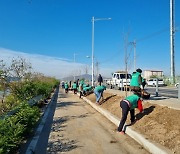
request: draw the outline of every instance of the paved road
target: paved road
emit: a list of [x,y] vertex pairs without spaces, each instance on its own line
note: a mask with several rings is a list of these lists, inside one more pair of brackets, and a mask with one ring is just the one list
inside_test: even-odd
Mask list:
[[[174,98],[178,98],[178,88],[174,87],[159,87],[158,90],[158,95],[163,96],[171,97]],[[156,87],[147,87],[145,88],[150,94],[155,95],[156,93]]]
[[61,92],[58,99],[52,125],[50,134],[48,142],[47,153],[62,153],[85,154],[92,154],[96,153],[101,154],[110,154],[108,153],[115,154],[126,154],[128,153],[135,154],[139,153],[144,154],[148,153],[142,146],[126,135],[122,135],[118,134],[115,130],[116,126],[109,121],[103,116],[92,108],[90,105],[86,104],[83,100],[78,98],[76,95],[70,94],[64,94]]
[[[160,96],[164,96],[172,98],[178,98],[178,88],[174,87],[159,87],[158,90],[158,95]],[[147,91],[148,92],[152,95],[156,95],[156,87],[145,87],[145,91],[146,89]],[[113,89],[118,90],[118,88],[116,87]],[[107,87],[109,87],[108,85]]]

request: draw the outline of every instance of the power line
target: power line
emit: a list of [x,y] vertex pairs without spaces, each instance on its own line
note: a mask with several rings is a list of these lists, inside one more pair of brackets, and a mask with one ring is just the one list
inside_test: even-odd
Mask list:
[[[139,42],[137,43],[148,40],[149,39],[159,35],[165,32],[169,31],[169,27],[163,29],[148,35],[146,35],[146,36],[139,39],[136,39],[136,43]],[[104,60],[99,63],[105,63],[114,59],[118,57],[117,56],[120,52],[121,51],[124,49],[120,49],[120,50],[109,57],[105,60]],[[175,26],[177,27],[180,25],[178,24]]]
[[136,39],[136,42],[140,42],[151,38],[161,34],[167,31],[169,31],[169,28],[164,28],[166,29],[163,29],[154,33],[148,35],[142,38],[138,39]]

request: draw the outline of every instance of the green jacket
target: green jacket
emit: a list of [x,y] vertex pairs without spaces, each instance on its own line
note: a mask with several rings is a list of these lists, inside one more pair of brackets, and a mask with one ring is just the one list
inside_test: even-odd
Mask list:
[[65,83],[65,89],[68,89],[69,87],[67,83]]
[[81,91],[83,90],[83,82],[80,82],[78,90]]
[[77,89],[77,84],[75,83],[73,83],[72,87],[73,89]]
[[142,75],[138,72],[132,74],[132,78],[130,82],[130,86],[133,86],[140,87],[139,80],[139,76]]
[[131,95],[125,98],[125,100],[129,101],[129,102],[131,106],[130,110],[133,109],[137,108],[138,103],[137,105],[137,103],[140,97],[134,94],[132,95]]
[[104,85],[100,86],[100,85],[96,87],[95,90],[95,91],[102,92],[107,89],[106,88]]
[[89,87],[85,87],[84,86],[83,91],[87,92],[85,91],[89,91],[92,90],[92,86],[87,86]]

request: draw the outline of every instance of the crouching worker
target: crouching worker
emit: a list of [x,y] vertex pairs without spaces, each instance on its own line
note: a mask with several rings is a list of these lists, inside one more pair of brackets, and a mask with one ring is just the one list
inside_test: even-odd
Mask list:
[[96,97],[96,103],[99,104],[101,104],[99,102],[102,96],[102,100],[103,98],[103,93],[105,89],[106,91],[106,86],[102,85],[103,86],[98,85],[96,88],[95,86],[94,93]]
[[143,110],[142,104],[142,100],[140,99],[139,95],[135,94],[133,94],[127,97],[123,100],[120,102],[120,106],[122,109],[122,117],[118,128],[118,132],[121,132],[119,133],[124,134],[123,127],[126,121],[129,110],[130,112],[130,117],[131,123],[132,125],[135,121],[135,108],[138,108],[141,113]]
[[72,88],[74,92],[75,95],[77,92],[77,85],[75,81],[72,86]]
[[85,87],[83,87],[83,95],[86,96],[92,93],[93,93],[93,87],[88,85]]

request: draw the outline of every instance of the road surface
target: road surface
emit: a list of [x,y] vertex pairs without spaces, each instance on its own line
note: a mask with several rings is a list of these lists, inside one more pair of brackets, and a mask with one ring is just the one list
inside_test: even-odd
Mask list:
[[122,154],[129,154],[127,153],[135,154],[139,153],[144,154],[148,153],[144,148],[131,138],[127,135],[122,135],[116,132],[116,126],[109,121],[103,116],[95,110],[89,105],[84,102],[83,100],[78,98],[77,95],[72,94],[64,94],[61,90],[59,96],[57,103],[50,134],[48,142],[47,153],[52,154],[58,153],[79,154]]
[[[174,87],[158,87],[158,95],[160,96],[164,96],[172,98],[178,98],[178,88]],[[146,85],[145,90],[151,94],[152,95],[156,95],[156,87],[152,87],[148,86],[148,88]],[[120,91],[116,86],[115,88],[112,89],[119,91]],[[108,85],[107,87],[109,87]]]
[[[163,96],[165,96],[173,98],[178,98],[178,88],[174,87],[158,87],[158,95]],[[156,87],[145,87],[145,91],[146,89],[150,94],[155,95],[156,95]]]

